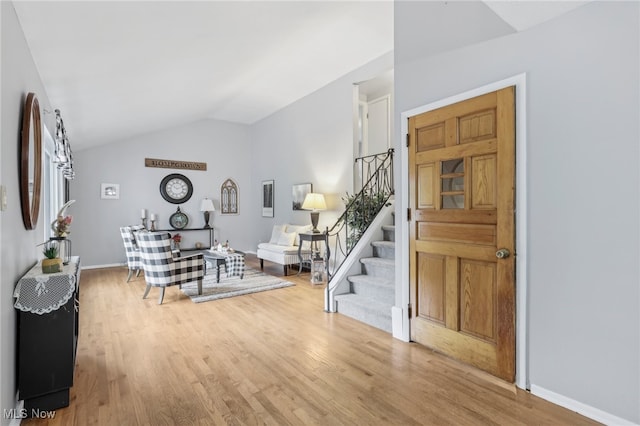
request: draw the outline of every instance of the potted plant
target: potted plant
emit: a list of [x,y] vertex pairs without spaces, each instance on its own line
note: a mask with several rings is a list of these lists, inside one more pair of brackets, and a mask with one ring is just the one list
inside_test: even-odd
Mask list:
[[58,245],[54,242],[50,241],[45,244],[43,251],[44,256],[45,254],[45,259],[42,260],[42,272],[46,274],[47,273],[54,273],[62,271],[62,259],[58,257]]

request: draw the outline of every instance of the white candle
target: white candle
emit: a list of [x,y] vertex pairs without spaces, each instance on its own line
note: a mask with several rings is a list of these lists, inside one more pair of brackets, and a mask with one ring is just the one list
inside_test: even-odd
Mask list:
[[141,218],[144,219],[147,217],[147,211],[146,209],[142,209],[141,212]]
[[150,217],[152,221],[153,219],[154,221],[157,220],[157,215],[154,213],[152,213]]

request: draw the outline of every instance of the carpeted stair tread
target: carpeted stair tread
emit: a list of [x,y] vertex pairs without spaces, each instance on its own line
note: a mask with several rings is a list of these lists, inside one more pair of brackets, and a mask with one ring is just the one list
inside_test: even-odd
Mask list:
[[355,283],[364,283],[384,287],[395,288],[394,281],[383,278],[370,275],[362,274],[360,275],[354,275],[347,278],[350,282]]
[[359,296],[350,292],[349,294],[338,295],[335,297],[337,304],[337,311],[342,314],[350,317],[390,333],[392,332],[391,304],[380,302],[373,299]]
[[360,262],[366,264],[370,264],[382,267],[395,268],[395,260],[391,259],[382,258],[374,257],[368,257],[360,259]]
[[373,246],[383,247],[388,248],[395,248],[395,242],[393,241],[374,241],[370,244]]

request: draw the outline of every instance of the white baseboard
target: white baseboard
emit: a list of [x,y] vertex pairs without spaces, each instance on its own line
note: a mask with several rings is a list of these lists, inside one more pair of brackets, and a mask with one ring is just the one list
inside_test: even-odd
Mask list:
[[603,411],[567,397],[533,384],[531,386],[531,393],[550,402],[563,407],[597,421],[606,425],[617,426],[638,426],[638,424]]
[[106,268],[117,267],[126,266],[126,263],[114,263],[114,264],[94,265],[86,265],[81,266],[81,270],[90,269],[97,269]]
[[392,334],[394,338],[401,340],[406,341],[403,332],[403,311],[400,307],[392,306]]

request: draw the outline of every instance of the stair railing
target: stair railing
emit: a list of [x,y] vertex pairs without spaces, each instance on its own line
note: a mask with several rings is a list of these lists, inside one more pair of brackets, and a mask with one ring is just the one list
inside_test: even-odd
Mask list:
[[393,175],[393,148],[384,153],[359,158],[355,160],[356,166],[367,179],[358,193],[351,196],[347,194],[345,210],[332,227],[325,230],[325,246],[329,252],[333,253],[331,262],[325,264],[328,284],[326,290],[327,295],[333,291],[336,284],[332,282],[332,278],[342,265],[371,223],[394,192]]

